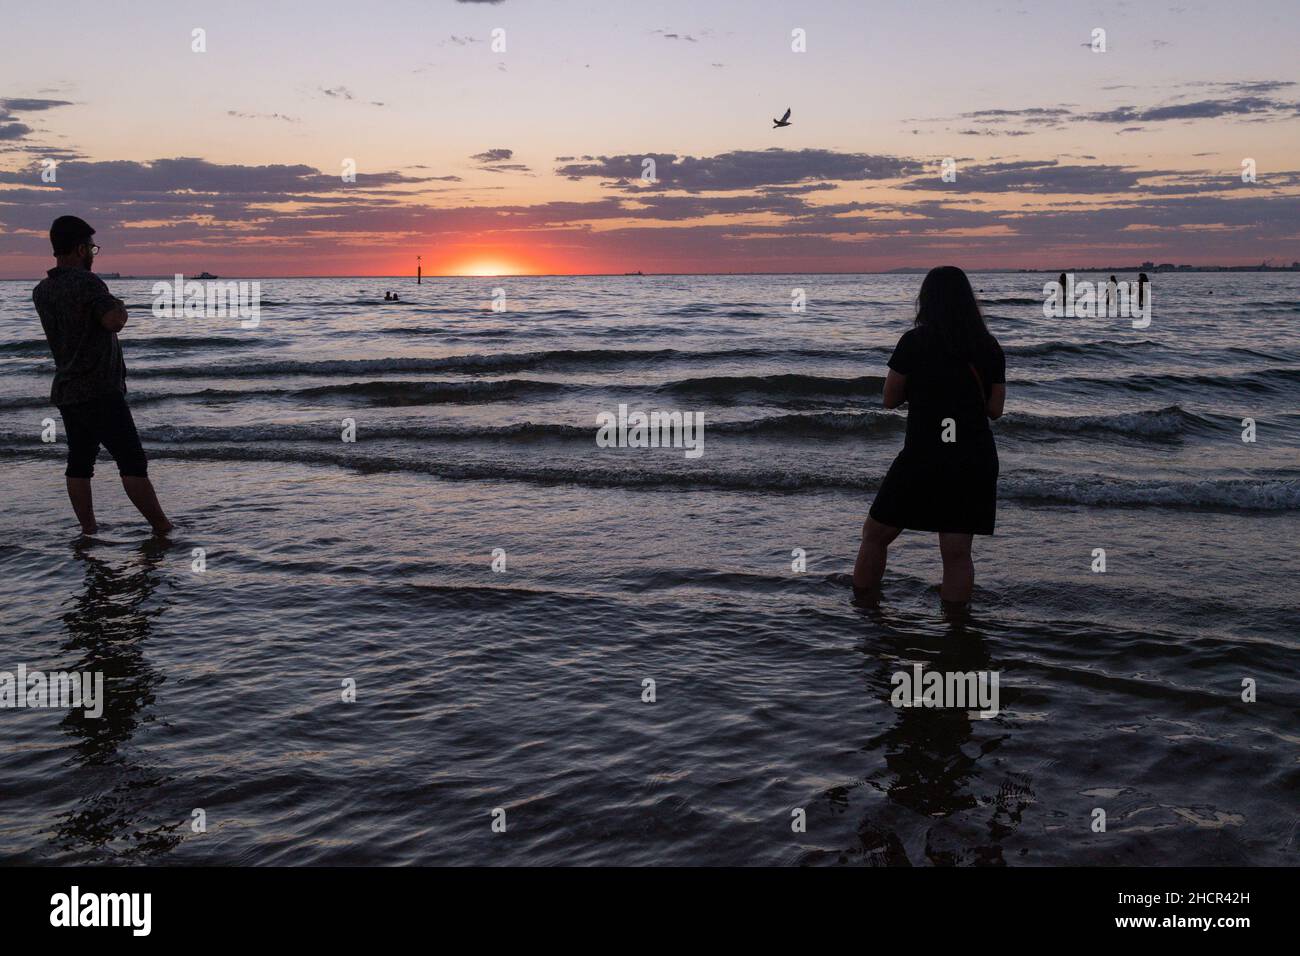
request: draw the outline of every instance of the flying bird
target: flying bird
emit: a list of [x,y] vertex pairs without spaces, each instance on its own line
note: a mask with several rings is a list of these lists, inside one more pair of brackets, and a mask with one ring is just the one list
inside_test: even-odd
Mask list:
[[790,123],[791,109],[788,108],[780,120],[773,119],[774,128],[780,128],[787,127],[792,124]]

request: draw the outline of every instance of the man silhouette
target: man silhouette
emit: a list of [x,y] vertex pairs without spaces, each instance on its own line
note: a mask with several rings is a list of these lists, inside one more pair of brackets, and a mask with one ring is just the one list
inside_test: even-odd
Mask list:
[[56,365],[50,396],[64,422],[68,448],[66,486],[73,509],[85,535],[97,532],[90,484],[101,443],[115,459],[127,495],[158,535],[164,535],[174,527],[162,511],[147,472],[147,460],[126,401],[125,365],[117,334],[129,320],[123,302],[111,295],[105,283],[90,271],[99,247],[90,242],[95,230],[77,216],[61,216],[54,221],[49,232],[56,264],[33,291],[33,300]]

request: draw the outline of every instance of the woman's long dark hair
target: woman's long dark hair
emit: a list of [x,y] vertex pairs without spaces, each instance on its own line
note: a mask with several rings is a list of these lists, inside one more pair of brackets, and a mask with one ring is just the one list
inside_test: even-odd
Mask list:
[[989,350],[990,336],[973,290],[965,273],[954,265],[933,268],[924,278],[917,300],[917,313],[914,326],[922,329],[936,341],[944,352],[963,361],[972,361],[985,356]]

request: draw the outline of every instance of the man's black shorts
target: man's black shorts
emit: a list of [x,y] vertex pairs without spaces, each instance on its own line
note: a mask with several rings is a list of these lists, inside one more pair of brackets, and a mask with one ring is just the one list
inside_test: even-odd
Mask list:
[[65,475],[71,478],[92,478],[100,444],[107,449],[116,462],[120,474],[124,477],[147,477],[147,459],[124,395],[113,392],[87,402],[58,406],[65,425],[68,447],[68,457]]

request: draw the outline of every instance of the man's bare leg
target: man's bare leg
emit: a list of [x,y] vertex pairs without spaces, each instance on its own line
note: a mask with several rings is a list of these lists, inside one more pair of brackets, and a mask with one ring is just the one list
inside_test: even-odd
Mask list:
[[888,546],[901,533],[901,529],[886,525],[868,516],[863,527],[862,541],[853,573],[853,585],[855,590],[864,590],[873,591],[878,588],[886,568]]
[[67,492],[75,514],[83,532],[87,534],[93,534],[97,532],[97,522],[94,514],[92,488],[91,479],[67,477],[66,482]]
[[121,481],[130,500],[150,524],[156,534],[164,535],[174,528],[163,512],[149,477],[123,475]]

